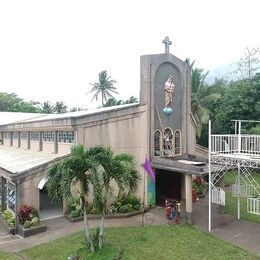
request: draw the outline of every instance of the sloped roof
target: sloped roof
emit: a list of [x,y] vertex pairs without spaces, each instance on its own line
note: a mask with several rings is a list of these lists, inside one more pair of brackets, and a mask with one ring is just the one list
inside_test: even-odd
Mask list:
[[0,168],[1,168],[7,171],[12,174],[22,173],[31,169],[45,164],[55,160],[58,158],[62,158],[67,154],[52,154],[43,152],[39,152],[31,150],[25,150],[21,148],[14,148],[10,147],[0,146]]
[[71,112],[60,114],[48,114],[32,113],[10,112],[0,112],[0,126],[9,124],[18,123],[33,122],[47,120],[61,119],[70,118],[74,118],[91,115],[99,113],[108,112],[130,107],[136,106],[140,103],[130,103],[132,104],[127,104],[115,106],[97,108],[81,111]]

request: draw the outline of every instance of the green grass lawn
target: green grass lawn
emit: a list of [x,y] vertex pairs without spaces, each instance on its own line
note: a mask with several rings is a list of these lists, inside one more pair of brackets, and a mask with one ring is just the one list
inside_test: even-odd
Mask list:
[[17,256],[13,254],[9,254],[4,252],[0,252],[0,259],[7,260],[15,260],[19,259]]
[[[143,228],[144,236],[142,236],[142,230],[140,227],[108,228],[105,233],[106,245],[104,249],[98,253],[92,256],[89,255],[82,259],[97,259],[101,260],[118,259],[141,259],[139,260],[152,259],[160,260],[167,259],[260,259],[255,255],[216,238],[211,235],[198,230],[191,226],[183,225],[175,226],[151,226]],[[84,242],[83,232],[79,232],[67,237],[43,244],[21,252],[27,259],[67,259],[68,256],[75,254]],[[122,253],[122,258],[119,258],[120,252]]]
[[[240,201],[240,215],[241,219],[243,219],[253,221],[259,223],[260,223],[260,216],[258,215],[252,214],[247,212],[247,198],[241,198]],[[232,197],[232,193],[228,191],[226,193],[226,198],[225,213],[232,215],[237,216],[237,198]],[[232,172],[228,172],[230,173],[225,174],[225,183],[230,185],[234,183],[235,183],[236,178],[234,173]],[[256,173],[254,174],[253,175],[254,179],[260,184],[260,173]]]

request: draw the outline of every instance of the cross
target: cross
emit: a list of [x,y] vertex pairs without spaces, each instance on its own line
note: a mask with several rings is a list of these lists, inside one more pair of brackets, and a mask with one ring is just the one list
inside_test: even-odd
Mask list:
[[169,38],[167,35],[164,40],[161,42],[165,44],[165,53],[169,53],[169,47],[172,43],[169,39]]

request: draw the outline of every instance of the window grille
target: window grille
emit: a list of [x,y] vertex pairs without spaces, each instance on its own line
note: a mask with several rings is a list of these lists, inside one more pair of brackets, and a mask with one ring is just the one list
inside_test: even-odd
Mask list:
[[23,140],[27,140],[28,138],[28,133],[27,132],[23,132],[20,134],[20,138]]
[[39,132],[31,132],[30,135],[30,140],[35,141],[39,141],[40,137],[40,136]]
[[160,130],[156,130],[154,134],[154,155],[156,156],[160,156],[161,154],[161,143],[162,135]]
[[50,131],[44,131],[42,135],[42,141],[47,142],[53,142],[54,140],[54,132]]
[[176,130],[174,133],[174,147],[175,153],[176,155],[180,155],[181,153],[181,134],[180,130]]
[[74,131],[59,131],[58,134],[58,142],[67,143],[74,143],[75,141],[74,135]]

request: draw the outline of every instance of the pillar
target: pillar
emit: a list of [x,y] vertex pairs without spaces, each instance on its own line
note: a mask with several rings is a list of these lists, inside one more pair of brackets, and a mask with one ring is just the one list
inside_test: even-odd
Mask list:
[[31,147],[30,142],[30,132],[27,132],[27,149],[30,149],[30,145]]
[[185,187],[186,205],[186,223],[191,224],[192,224],[192,175],[185,174]]
[[43,133],[41,130],[39,133],[39,151],[42,151],[43,150],[42,137]]
[[18,138],[17,136],[18,140],[17,147],[20,148],[21,146],[21,133],[19,130],[18,134]]
[[58,153],[58,131],[54,131],[54,152],[55,154]]

